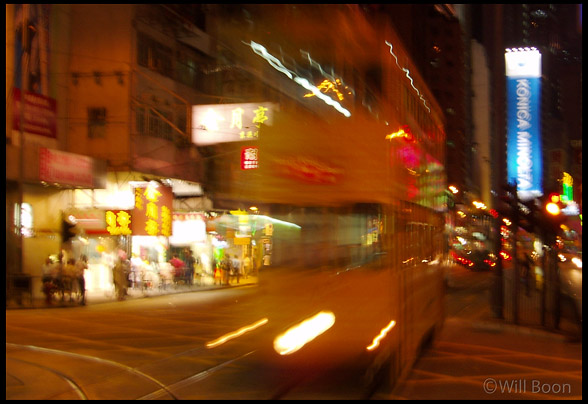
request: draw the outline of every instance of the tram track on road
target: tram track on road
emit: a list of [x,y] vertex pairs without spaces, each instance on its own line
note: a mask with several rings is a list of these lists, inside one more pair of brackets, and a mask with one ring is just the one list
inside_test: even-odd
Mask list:
[[[72,389],[79,399],[83,400],[87,400],[89,399],[87,395],[84,391],[82,387],[74,380],[70,377],[61,372],[46,366],[41,365],[33,362],[20,359],[6,357],[6,361],[12,361],[17,362],[21,364],[24,364],[30,367],[35,367],[52,374],[56,376],[60,379],[66,382],[69,387]],[[24,386],[25,384],[22,379],[15,374],[7,370],[7,378],[9,377],[18,380],[19,384]]]
[[[37,354],[44,354],[53,357],[65,357],[107,366],[133,375],[145,380],[149,383],[157,386],[158,390],[165,392],[169,398],[178,399],[171,391],[169,391],[166,385],[155,378],[145,373],[121,363],[93,356],[80,354],[71,352],[29,345],[23,345],[11,343],[6,343],[7,352],[10,350],[13,355],[16,351],[26,351]],[[60,369],[56,366],[48,366],[39,364],[39,361],[33,362],[23,359],[12,357],[6,359],[38,367],[50,372],[58,376],[67,382],[78,395],[81,399],[94,399],[100,397],[89,397],[82,387],[89,382],[83,383],[76,379],[82,378],[81,375],[75,376],[66,374],[64,370]],[[63,361],[54,361],[55,365]],[[96,383],[96,380],[91,380],[92,384]],[[73,372],[73,367],[69,372]],[[119,372],[116,376],[121,376]]]

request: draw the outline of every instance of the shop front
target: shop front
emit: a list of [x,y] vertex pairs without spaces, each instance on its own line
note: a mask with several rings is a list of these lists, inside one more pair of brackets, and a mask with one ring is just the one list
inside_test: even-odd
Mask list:
[[210,215],[205,212],[173,212],[173,228],[172,235],[169,239],[170,245],[170,251],[172,255],[177,255],[183,262],[187,262],[188,249],[195,260],[194,277],[194,282],[198,285],[208,285],[213,283],[214,269],[215,262],[214,257],[215,244],[212,240],[216,240],[215,235],[207,233],[207,219]]
[[112,227],[107,225],[107,220],[115,214],[126,211],[101,209],[68,209],[64,211],[64,216],[75,225],[77,236],[71,240],[71,248],[67,255],[75,259],[85,255],[88,259],[88,268],[85,274],[85,285],[88,292],[94,293],[99,292],[110,293],[114,290],[112,275],[112,269],[119,255],[124,257],[130,244],[130,236],[129,232],[112,231]]
[[150,280],[152,286],[164,281],[169,259],[169,239],[172,227],[172,208],[173,196],[171,188],[156,182],[145,182],[118,193],[120,206],[127,206],[134,200],[134,207],[125,209],[111,208],[82,208],[68,209],[63,212],[64,216],[75,225],[77,237],[71,240],[71,251],[67,254],[76,259],[85,254],[88,258],[88,269],[85,275],[87,292],[110,294],[114,289],[112,270],[118,260],[127,261],[129,272],[128,277],[130,286],[141,286],[141,281]]

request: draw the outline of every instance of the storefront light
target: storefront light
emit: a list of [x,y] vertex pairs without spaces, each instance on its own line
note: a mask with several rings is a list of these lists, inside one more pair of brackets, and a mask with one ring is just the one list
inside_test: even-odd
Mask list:
[[135,202],[134,198],[134,194],[129,190],[121,190],[113,192],[106,197],[106,205],[112,207],[116,209],[129,209],[133,207]]
[[21,232],[24,237],[33,237],[33,213],[32,206],[28,203],[23,203],[21,206]]

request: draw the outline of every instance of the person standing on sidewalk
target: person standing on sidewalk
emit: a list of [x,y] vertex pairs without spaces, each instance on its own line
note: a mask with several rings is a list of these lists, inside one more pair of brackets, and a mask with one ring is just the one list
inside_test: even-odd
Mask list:
[[193,281],[195,268],[195,259],[192,254],[192,252],[190,248],[186,248],[185,269],[185,276],[187,285],[191,287],[193,285]]
[[172,265],[174,273],[173,272],[175,286],[178,286],[180,282],[184,279],[185,264],[182,260],[178,258],[177,254],[173,254],[172,259],[168,262]]
[[251,266],[252,262],[251,258],[247,255],[246,254],[243,260],[243,276],[246,280],[251,272]]

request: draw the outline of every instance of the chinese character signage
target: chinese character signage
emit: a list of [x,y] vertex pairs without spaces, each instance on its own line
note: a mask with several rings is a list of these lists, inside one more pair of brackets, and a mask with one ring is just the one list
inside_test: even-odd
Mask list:
[[258,147],[243,147],[241,151],[241,169],[244,170],[254,169],[258,168]]
[[132,212],[132,221],[131,226],[133,235],[164,236],[169,238],[172,234],[172,210],[173,198],[172,189],[155,182],[151,182],[148,186],[134,188],[135,202],[135,207]]
[[507,86],[507,176],[508,182],[516,181],[519,197],[524,200],[532,199],[543,195],[542,182],[542,166],[540,114],[541,82],[541,53],[534,48],[519,48],[517,49],[507,49],[505,55]]
[[107,210],[105,213],[106,229],[110,235],[131,235],[131,215],[129,211],[119,210]]
[[273,121],[273,114],[276,109],[275,104],[269,103],[248,103],[244,104],[226,104],[204,105],[193,106],[193,126],[192,139],[193,143],[200,146],[228,142],[257,140],[259,138],[263,125],[272,125]]
[[35,134],[51,138],[57,138],[57,105],[56,100],[37,93],[25,91],[23,97],[23,92],[18,88],[14,88],[13,97],[14,102],[13,117],[13,126],[14,130]]

